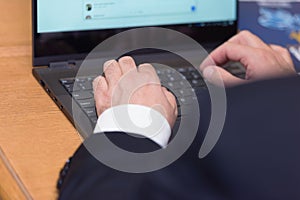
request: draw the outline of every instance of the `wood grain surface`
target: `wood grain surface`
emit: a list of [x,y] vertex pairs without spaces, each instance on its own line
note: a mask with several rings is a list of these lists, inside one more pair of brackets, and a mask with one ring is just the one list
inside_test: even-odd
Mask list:
[[0,199],[40,199],[44,200],[57,198],[56,183],[59,172],[64,163],[73,153],[80,144],[81,140],[73,126],[42,89],[32,75],[31,48],[31,0],[11,0],[9,1],[0,1],[0,5],[3,9],[0,13],[0,116],[0,185]]

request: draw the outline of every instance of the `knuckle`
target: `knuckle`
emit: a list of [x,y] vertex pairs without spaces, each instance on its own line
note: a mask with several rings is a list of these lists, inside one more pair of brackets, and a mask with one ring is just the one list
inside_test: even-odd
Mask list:
[[145,64],[142,64],[139,66],[141,69],[154,70],[154,68],[151,64],[147,63],[143,63]]
[[125,56],[119,59],[119,61],[120,63],[125,64],[131,64],[133,59],[129,56]]
[[238,34],[239,36],[247,38],[248,37],[252,35],[252,33],[251,32],[247,30],[244,30],[242,31]]
[[286,55],[290,55],[290,54],[287,48],[280,47],[282,51],[282,54],[288,56]]
[[227,41],[223,43],[222,48],[218,49],[223,52],[222,53],[222,54],[231,49],[231,47],[235,44],[231,43],[233,42]]
[[109,68],[111,68],[112,64],[113,66],[116,61],[114,60],[109,60],[105,62],[103,66],[104,71],[105,71]]
[[273,59],[269,59],[272,57],[273,57],[271,53],[270,52],[270,51],[262,49],[257,49],[255,53],[256,53],[257,57],[261,60],[259,61],[269,62],[271,62],[269,61]]
[[111,65],[106,66],[104,73],[105,71],[105,74],[112,73],[114,70],[113,64],[109,64]]

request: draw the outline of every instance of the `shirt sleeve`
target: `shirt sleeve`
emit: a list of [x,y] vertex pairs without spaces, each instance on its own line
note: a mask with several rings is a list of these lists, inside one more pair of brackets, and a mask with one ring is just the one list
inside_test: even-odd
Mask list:
[[94,134],[104,132],[124,132],[128,134],[133,134],[137,136],[146,138],[150,139],[159,145],[163,148],[167,146],[171,133],[171,129],[169,124],[163,115],[159,112],[149,107],[139,105],[127,104],[125,105],[121,105],[110,108],[103,112],[99,117],[96,126],[94,130]]

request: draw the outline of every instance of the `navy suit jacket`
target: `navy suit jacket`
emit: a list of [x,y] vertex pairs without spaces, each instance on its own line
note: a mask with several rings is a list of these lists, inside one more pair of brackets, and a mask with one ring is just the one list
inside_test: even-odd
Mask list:
[[[210,154],[203,159],[198,158],[199,150],[209,123],[210,115],[210,103],[208,95],[203,92],[197,92],[201,109],[201,118],[199,131],[191,147],[176,161],[170,165],[158,171],[140,174],[125,173],[110,168],[95,159],[82,144],[74,155],[70,163],[65,166],[59,181],[59,199],[106,199],[139,200],[156,199],[161,200],[172,199],[240,199],[244,200],[263,199],[300,199],[300,77],[259,82],[227,89],[227,115],[223,132],[218,142]],[[161,148],[151,140],[135,138],[123,133],[105,133],[110,140],[122,148],[136,152],[149,152]],[[93,135],[84,142],[96,142],[100,135]]]

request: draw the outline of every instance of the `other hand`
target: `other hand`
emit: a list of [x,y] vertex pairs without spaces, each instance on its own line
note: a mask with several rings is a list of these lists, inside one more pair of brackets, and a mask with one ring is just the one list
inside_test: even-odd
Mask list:
[[[243,31],[230,39],[211,53],[208,59],[206,59],[200,67],[204,78],[213,83],[219,84],[221,78],[225,86],[231,86],[252,81],[274,78],[282,76],[288,76],[296,74],[291,57],[287,49],[276,45],[267,45],[259,38],[248,31]],[[230,61],[238,61],[245,67],[246,73],[245,79],[241,79],[232,75],[221,67],[219,67]]]

